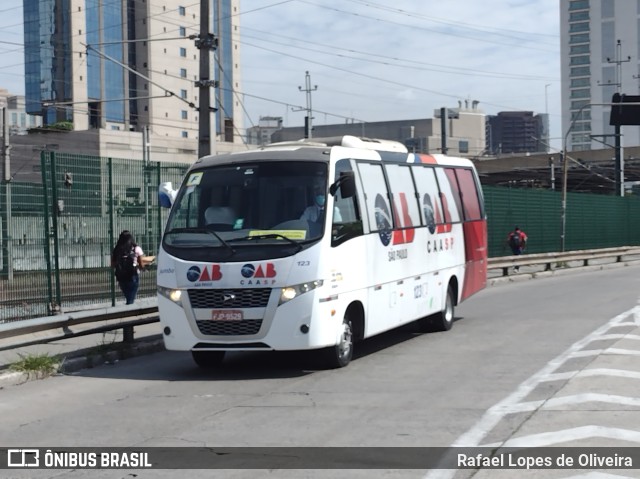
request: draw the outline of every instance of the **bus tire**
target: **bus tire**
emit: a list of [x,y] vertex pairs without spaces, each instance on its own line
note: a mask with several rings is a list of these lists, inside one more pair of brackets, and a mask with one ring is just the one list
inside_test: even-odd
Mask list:
[[339,343],[324,350],[325,362],[328,368],[333,369],[341,368],[347,366],[351,361],[353,354],[353,325],[351,320],[348,315],[345,315],[342,324],[342,329]]
[[454,307],[455,303],[453,290],[450,284],[446,295],[444,306],[442,311],[419,319],[417,322],[419,331],[426,333],[440,331],[447,331],[452,328],[454,315]]
[[433,327],[434,331],[447,331],[451,329],[453,325],[455,305],[454,293],[450,284],[448,287],[444,306],[442,311],[433,316]]
[[202,369],[211,369],[216,367],[220,365],[223,360],[225,355],[225,351],[199,351],[191,351],[194,362]]

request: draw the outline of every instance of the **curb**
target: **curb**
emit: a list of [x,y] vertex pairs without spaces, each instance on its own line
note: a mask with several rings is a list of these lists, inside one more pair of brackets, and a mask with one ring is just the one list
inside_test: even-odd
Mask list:
[[57,372],[51,375],[40,375],[36,372],[20,372],[10,371],[6,372],[0,371],[0,389],[11,386],[16,386],[31,381],[53,376],[72,374],[81,370],[117,363],[122,360],[158,352],[165,350],[163,338],[159,335],[139,339],[130,344],[120,342],[112,344],[108,350],[98,351],[94,348],[82,349],[71,352],[68,356],[63,354],[59,355],[60,361]]
[[637,264],[637,261],[628,261],[626,262],[620,262],[598,265],[564,268],[560,268],[549,271],[543,271],[527,273],[520,273],[513,275],[496,277],[487,280],[487,286],[491,286],[509,283],[513,283],[527,281],[537,279],[542,279],[556,276],[560,276],[584,272],[588,272],[612,269],[631,266]]

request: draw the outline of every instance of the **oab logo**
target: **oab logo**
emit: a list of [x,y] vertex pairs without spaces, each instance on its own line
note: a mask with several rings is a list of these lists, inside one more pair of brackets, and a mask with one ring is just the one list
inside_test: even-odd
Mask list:
[[209,266],[204,266],[201,268],[198,266],[194,266],[190,267],[186,274],[187,278],[191,282],[204,282],[217,281],[222,278],[222,274],[220,270],[220,265],[214,264]]
[[244,264],[241,269],[241,275],[247,280],[241,280],[240,285],[259,285],[274,284],[277,273],[274,264],[270,263],[263,264],[265,265],[259,264],[257,267],[252,264]]

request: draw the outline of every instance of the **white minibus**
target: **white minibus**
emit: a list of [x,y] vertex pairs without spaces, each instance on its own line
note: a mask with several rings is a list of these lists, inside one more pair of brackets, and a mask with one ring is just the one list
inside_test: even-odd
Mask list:
[[351,361],[355,342],[414,321],[424,330],[449,330],[453,325],[455,306],[486,286],[487,230],[481,187],[472,161],[463,158],[409,153],[402,143],[346,136],[275,144],[251,151],[203,157],[190,167],[178,192],[165,183],[159,189],[161,205],[171,207],[158,254],[158,306],[165,344],[168,350],[190,351],[199,367],[213,367],[222,362],[225,351],[320,350],[328,367],[344,367]]

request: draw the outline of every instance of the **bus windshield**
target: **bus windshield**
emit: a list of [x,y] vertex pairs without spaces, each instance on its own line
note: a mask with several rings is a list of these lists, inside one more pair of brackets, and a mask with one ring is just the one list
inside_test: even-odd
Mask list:
[[191,170],[188,174],[177,197],[166,226],[163,244],[173,250],[211,248],[223,250],[225,255],[233,255],[237,250],[255,247],[281,247],[295,252],[322,237],[328,188],[327,181],[328,163],[305,161],[261,161],[257,163],[237,163]]

